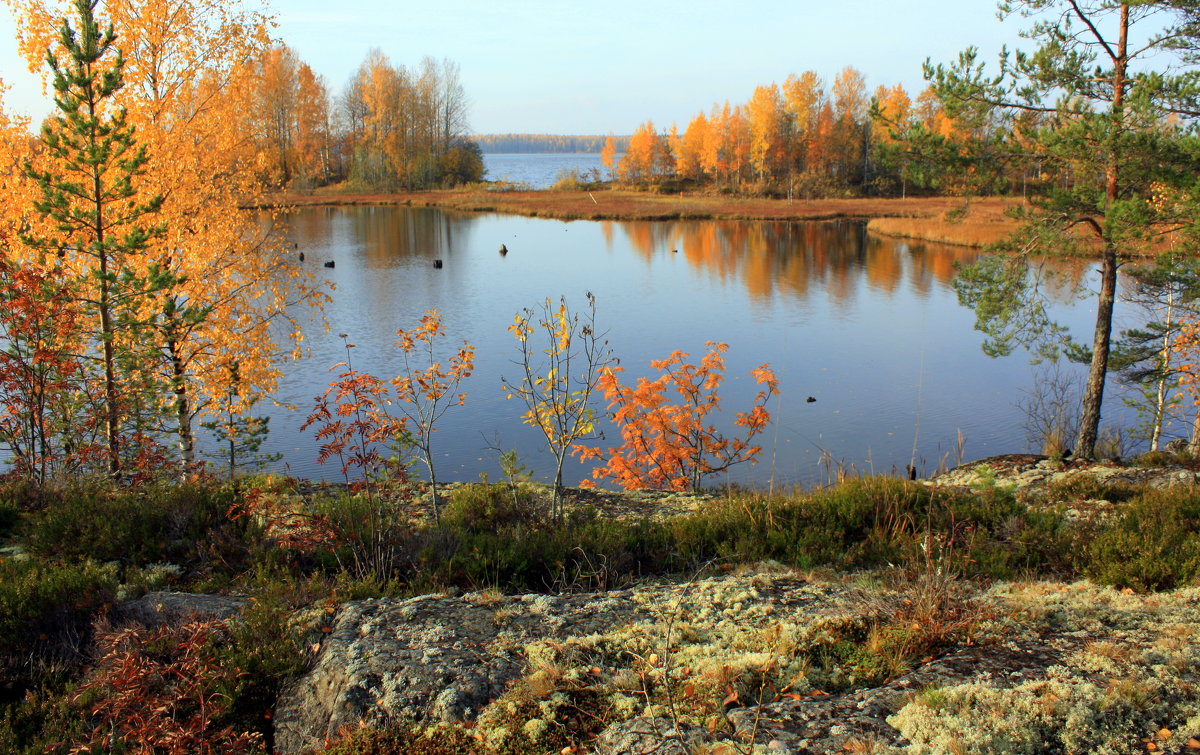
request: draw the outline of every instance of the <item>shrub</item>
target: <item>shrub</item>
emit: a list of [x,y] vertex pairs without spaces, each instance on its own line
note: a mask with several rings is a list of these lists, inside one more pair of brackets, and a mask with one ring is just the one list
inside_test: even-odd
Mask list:
[[1089,474],[1081,474],[1052,482],[1047,486],[1046,497],[1053,502],[1073,502],[1089,500],[1104,500],[1112,502],[1121,502],[1129,500],[1138,495],[1139,489],[1127,483],[1105,481]]
[[359,728],[341,732],[338,740],[328,745],[323,752],[327,755],[457,755],[479,751],[479,743],[466,731],[457,727],[442,726],[423,733],[414,728],[363,729]]
[[482,483],[463,485],[454,491],[442,518],[443,524],[450,528],[474,533],[533,526],[543,519],[544,512],[540,511],[532,493],[523,486],[493,485]]
[[37,667],[76,660],[84,645],[92,615],[115,599],[117,587],[115,569],[90,562],[61,565],[24,561],[0,560],[0,672],[25,675]]
[[247,540],[246,523],[230,523],[227,513],[235,499],[231,490],[209,486],[172,484],[121,491],[81,488],[63,491],[60,499],[34,516],[26,536],[28,547],[33,553],[50,558],[82,560],[115,561],[128,565],[166,562],[198,564],[206,560],[207,545],[219,539]]
[[130,751],[176,755],[199,752],[247,753],[260,751],[260,737],[217,722],[229,709],[230,699],[218,690],[225,678],[243,673],[236,668],[222,666],[213,652],[213,644],[228,641],[229,626],[219,621],[196,621],[178,627],[168,626],[150,629],[135,626],[100,634],[97,642],[101,658],[80,689],[75,701],[87,709],[93,729],[76,751],[106,753],[114,740]]
[[20,517],[20,510],[14,502],[7,500],[0,499],[0,540],[4,539],[11,535],[19,521]]
[[1194,580],[1200,573],[1200,495],[1190,490],[1174,489],[1148,492],[1129,504],[1118,520],[1110,527],[1100,532],[1087,550],[1085,574],[1097,583],[1146,591],[1169,589]]
[[303,650],[304,636],[302,630],[293,624],[291,608],[276,595],[265,590],[255,597],[239,618],[229,624],[227,630],[209,642],[213,666],[222,669],[235,669],[239,673],[216,676],[214,689],[226,703],[219,716],[214,716],[214,723],[241,732],[252,731],[262,738],[269,751],[273,748],[273,708],[285,681],[303,671],[305,659]]

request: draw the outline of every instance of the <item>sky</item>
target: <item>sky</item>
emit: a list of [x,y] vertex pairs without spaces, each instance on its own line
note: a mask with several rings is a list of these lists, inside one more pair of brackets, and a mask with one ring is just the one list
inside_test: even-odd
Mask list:
[[[991,0],[920,0],[903,4],[892,0],[742,0],[608,0],[599,3],[576,0],[441,0],[421,3],[393,0],[274,0],[275,36],[292,47],[338,94],[371,48],[378,48],[396,64],[416,66],[425,55],[457,62],[470,105],[469,125],[473,133],[628,134],[648,119],[663,131],[675,122],[682,130],[696,114],[724,101],[739,105],[749,99],[755,86],[783,82],[787,75],[813,69],[829,84],[841,68],[851,64],[865,74],[869,88],[902,83],[913,97],[923,88],[922,61],[949,62],[968,45],[976,45],[990,62],[1003,44],[1016,45],[1019,19],[1000,23]],[[0,78],[11,87],[4,97],[6,111],[42,117],[49,109],[40,87],[15,52],[15,24],[5,5],[0,4]]]

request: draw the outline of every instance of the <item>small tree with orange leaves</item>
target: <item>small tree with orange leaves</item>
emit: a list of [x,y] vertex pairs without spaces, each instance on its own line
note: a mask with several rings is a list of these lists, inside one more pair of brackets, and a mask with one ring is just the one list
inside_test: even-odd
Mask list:
[[[314,399],[314,409],[300,429],[304,430],[317,425],[315,436],[320,443],[319,464],[336,457],[341,463],[341,471],[347,484],[365,490],[369,499],[373,499],[378,478],[387,469],[387,460],[380,452],[380,447],[395,441],[403,432],[403,423],[389,413],[387,407],[392,403],[388,384],[376,376],[354,369],[349,355],[355,344],[349,343],[347,334],[339,334],[345,343],[347,358],[330,369],[340,371],[323,394]],[[357,469],[357,479],[351,480],[351,469]]]
[[440,522],[440,511],[437,480],[432,449],[432,438],[436,423],[450,406],[465,404],[466,394],[456,392],[460,382],[471,374],[474,364],[474,347],[467,342],[449,359],[447,370],[441,367],[435,346],[435,338],[446,335],[438,310],[430,310],[422,317],[419,326],[409,330],[398,330],[395,345],[401,352],[404,367],[403,372],[391,381],[400,400],[398,408],[412,444],[419,454],[419,458],[428,471],[435,518]]
[[[689,354],[677,350],[665,359],[651,362],[651,367],[664,373],[654,381],[641,377],[633,387],[620,383],[618,366],[602,370],[598,384],[608,401],[613,421],[619,426],[624,444],[607,451],[607,462],[593,471],[593,482],[608,477],[627,489],[657,488],[698,491],[703,478],[726,470],[739,463],[755,460],[762,449],[750,443],[771,421],[765,405],[778,390],[777,379],[766,363],[749,373],[762,388],[755,397],[751,411],[737,414],[734,424],[747,430],[743,438],[728,438],[706,419],[719,408],[721,399],[717,392],[724,378],[726,344],[708,341],[708,352],[697,365],[683,361]],[[603,458],[605,451],[577,446],[574,451],[582,460]],[[673,391],[681,400],[670,404],[669,394]]]
[[82,382],[82,368],[74,350],[79,338],[78,313],[74,306],[76,294],[57,266],[43,269],[21,264],[6,256],[4,238],[0,234],[0,344],[0,445],[9,451],[13,472],[39,485],[46,483],[53,474],[63,472],[72,466],[78,454],[93,445],[94,422],[88,422],[79,409],[87,405],[86,396],[77,389]]

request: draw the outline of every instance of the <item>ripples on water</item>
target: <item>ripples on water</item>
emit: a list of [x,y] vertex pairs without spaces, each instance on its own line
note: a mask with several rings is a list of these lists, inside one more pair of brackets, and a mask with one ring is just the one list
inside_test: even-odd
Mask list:
[[[724,405],[729,412],[745,408],[756,389],[746,372],[766,361],[781,379],[781,396],[768,407],[778,421],[758,440],[765,447],[760,465],[737,467],[725,480],[761,486],[811,485],[828,478],[828,457],[869,473],[903,469],[914,457],[924,473],[953,458],[957,432],[966,435],[966,459],[1027,450],[1022,414],[1013,405],[1033,383],[1033,369],[1020,355],[994,361],[981,354],[971,312],[957,305],[952,283],[956,263],[972,261],[975,252],[952,247],[896,241],[868,234],[861,223],[695,222],[570,222],[496,215],[462,215],[427,208],[306,208],[290,215],[290,233],[313,272],[337,285],[326,314],[332,330],[308,329],[312,357],[289,367],[277,399],[307,409],[330,381],[329,366],[347,357],[337,333],[351,336],[355,367],[388,378],[397,372],[394,330],[410,327],[431,307],[443,311],[450,346],[465,339],[478,347],[476,372],[464,385],[468,404],[448,411],[434,440],[441,479],[476,480],[481,472],[498,477],[497,449],[512,449],[545,480],[553,467],[536,431],[519,424],[523,406],[503,398],[499,378],[517,378],[514,341],[506,329],[518,310],[561,295],[581,307],[586,290],[596,294],[599,320],[630,381],[677,348],[699,357],[708,339],[730,343]],[[272,411],[270,449],[284,453],[291,474],[338,479],[337,468],[316,465],[317,443],[299,428],[305,412]],[[1087,333],[1093,316],[1085,305],[1058,304],[1058,313],[1078,333]],[[566,475],[572,484],[588,472],[571,460]],[[1122,410],[1116,399],[1107,406],[1110,418]],[[336,269],[321,267],[324,260],[337,260]]]

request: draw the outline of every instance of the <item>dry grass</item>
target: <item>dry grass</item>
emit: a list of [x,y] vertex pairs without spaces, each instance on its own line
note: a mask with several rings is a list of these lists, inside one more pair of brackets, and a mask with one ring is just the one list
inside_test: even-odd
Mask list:
[[1017,224],[1009,218],[963,220],[954,222],[938,217],[912,218],[883,217],[871,219],[868,223],[868,230],[889,236],[918,239],[940,243],[976,247],[983,247],[1000,241],[1017,229]]
[[403,205],[477,212],[493,212],[560,219],[623,220],[727,219],[764,220],[802,220],[871,219],[871,229],[884,233],[973,246],[989,243],[1013,229],[1012,221],[1004,217],[1004,210],[1013,200],[990,198],[973,201],[963,221],[951,224],[943,217],[962,208],[963,200],[955,197],[887,198],[837,198],[810,200],[794,200],[695,194],[661,194],[620,190],[576,191],[491,191],[475,188],[387,194],[355,194],[330,191],[307,195],[280,194],[269,203],[274,206],[335,205]]

